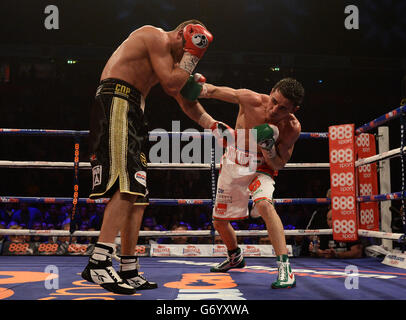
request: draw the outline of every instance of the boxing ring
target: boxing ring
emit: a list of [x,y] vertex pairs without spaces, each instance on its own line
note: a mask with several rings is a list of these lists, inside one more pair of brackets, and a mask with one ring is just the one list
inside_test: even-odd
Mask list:
[[[11,300],[81,300],[94,299],[117,300],[188,300],[211,299],[236,300],[362,300],[379,299],[402,300],[406,298],[406,270],[383,264],[378,259],[371,257],[356,259],[326,259],[291,257],[291,265],[297,279],[297,287],[290,290],[270,290],[270,283],[278,275],[274,258],[247,257],[247,267],[222,274],[209,273],[209,268],[223,260],[224,255],[200,256],[189,256],[153,255],[152,250],[141,259],[141,271],[158,284],[158,289],[139,291],[132,296],[115,295],[85,281],[79,276],[88,259],[87,255],[65,256],[48,254],[32,256],[23,254],[0,256],[0,299]],[[98,237],[99,231],[76,231],[73,224],[78,204],[105,204],[110,200],[106,198],[94,200],[79,197],[79,171],[91,169],[90,163],[79,161],[80,141],[88,135],[88,131],[33,129],[0,129],[0,134],[10,136],[49,136],[72,137],[74,141],[74,162],[20,161],[0,160],[0,168],[15,168],[68,169],[74,171],[74,180],[71,197],[27,197],[0,195],[0,203],[72,204],[71,230],[0,229],[0,235],[87,237]],[[405,144],[406,106],[401,106],[363,125],[355,130],[356,135],[371,131],[390,121],[400,118],[401,147],[354,161],[357,167],[397,157],[401,157],[401,191],[356,197],[357,203],[399,200],[404,204],[405,192]],[[212,199],[167,199],[153,198],[149,200],[151,206],[208,206],[213,208],[216,194],[216,172],[219,168],[214,156],[215,142],[209,132],[195,133],[203,139],[211,139],[211,163],[148,163],[148,170],[209,170],[211,175]],[[200,237],[212,237],[214,247],[214,238],[217,233],[213,230],[158,231],[140,231],[139,237],[172,237],[177,236]],[[397,241],[404,246],[406,233],[396,233],[358,229],[358,236],[378,238],[388,242]],[[331,205],[331,198],[283,198],[273,200],[276,205],[312,204]],[[288,163],[283,170],[330,170],[330,163]],[[301,229],[297,230],[285,230],[285,235],[299,236],[328,235],[334,234],[332,229],[313,230]],[[315,139],[328,140],[329,132],[302,132],[299,139]],[[267,230],[236,230],[237,236],[267,236]],[[182,132],[170,132],[170,137],[182,135]],[[404,214],[401,219],[406,232],[406,220]]]

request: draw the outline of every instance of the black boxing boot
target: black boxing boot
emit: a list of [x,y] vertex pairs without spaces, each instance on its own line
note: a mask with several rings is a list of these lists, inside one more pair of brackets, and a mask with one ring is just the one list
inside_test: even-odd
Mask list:
[[99,285],[108,291],[118,294],[123,294],[130,295],[136,292],[135,288],[129,285],[121,279],[113,267],[111,258],[114,252],[114,245],[112,244],[96,243],[94,250],[90,258],[88,264],[81,274],[82,278],[88,281]]
[[140,266],[138,256],[120,256],[120,271],[118,272],[119,276],[123,279],[123,281],[137,290],[141,290],[154,289],[158,287],[157,283],[148,281],[144,276],[139,273]]
[[228,257],[226,260],[215,266],[210,269],[210,272],[226,272],[231,269],[238,268],[244,268],[246,264],[243,256],[242,251],[238,246],[235,250],[228,251]]

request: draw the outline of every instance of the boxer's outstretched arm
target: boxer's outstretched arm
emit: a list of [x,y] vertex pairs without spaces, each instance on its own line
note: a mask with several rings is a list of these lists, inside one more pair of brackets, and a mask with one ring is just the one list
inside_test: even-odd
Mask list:
[[207,113],[201,104],[197,101],[192,101],[185,99],[181,94],[177,94],[175,98],[183,111],[186,115],[205,129],[210,129],[216,121]]
[[219,100],[235,104],[240,104],[250,106],[255,106],[261,104],[262,100],[260,94],[248,89],[234,89],[229,87],[223,86],[215,86],[211,84],[205,83],[200,98],[210,98]]

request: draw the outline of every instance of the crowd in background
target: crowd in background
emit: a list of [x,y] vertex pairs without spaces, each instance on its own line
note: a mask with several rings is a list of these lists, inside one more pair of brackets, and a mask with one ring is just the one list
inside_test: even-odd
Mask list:
[[[0,203],[0,228],[21,229],[54,230],[69,230],[71,224],[73,204],[29,203]],[[173,230],[180,227],[190,230],[203,230],[212,228],[211,217],[211,207],[202,205],[159,206],[149,205],[146,210],[141,230]],[[151,182],[149,186],[152,198],[175,199],[210,199],[210,183],[209,174],[205,175],[194,171],[173,172],[169,171],[155,171],[150,180],[161,179],[161,183]],[[78,204],[76,208],[73,223],[76,230],[89,231],[95,231],[100,230],[105,204]],[[315,206],[291,205],[277,205],[277,209],[280,215],[286,229],[304,229],[308,223]],[[249,219],[232,223],[236,230],[267,230],[261,217],[257,219],[250,218]],[[308,197],[314,187],[321,187],[316,183],[307,183],[307,190],[303,191],[302,197]],[[243,237],[240,242],[246,244],[259,243],[259,237]],[[152,240],[140,236],[140,243],[145,244]],[[170,243],[171,239],[164,238],[155,240],[165,243]],[[200,242],[213,240],[200,238],[188,240]],[[76,241],[88,243],[91,239],[83,238]],[[38,241],[48,241],[47,237],[41,236]],[[324,194],[316,193],[313,197],[320,197]],[[279,193],[284,192],[284,188],[281,187]]]

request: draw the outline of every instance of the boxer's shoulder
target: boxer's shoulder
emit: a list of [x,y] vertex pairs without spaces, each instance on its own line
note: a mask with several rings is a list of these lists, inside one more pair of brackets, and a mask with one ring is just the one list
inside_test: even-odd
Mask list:
[[291,141],[291,140],[296,141],[298,138],[300,134],[301,130],[301,125],[298,119],[292,114],[289,118],[284,121],[283,124],[279,124],[278,127],[280,131],[281,136],[285,139]]
[[239,89],[238,91],[237,89],[238,98],[241,106],[245,108],[252,108],[259,107],[264,104],[265,101],[263,95],[249,89]]
[[142,37],[149,40],[154,41],[168,41],[168,34],[161,28],[156,27],[151,25],[146,25],[137,29],[131,33],[130,37]]

